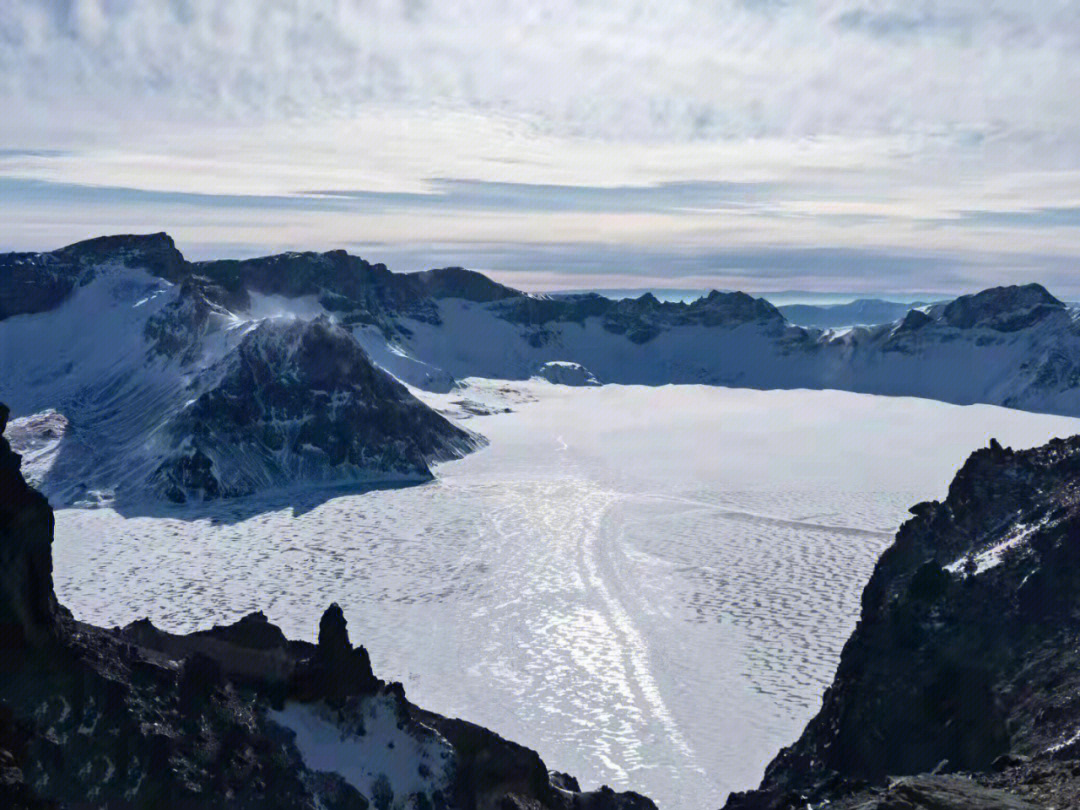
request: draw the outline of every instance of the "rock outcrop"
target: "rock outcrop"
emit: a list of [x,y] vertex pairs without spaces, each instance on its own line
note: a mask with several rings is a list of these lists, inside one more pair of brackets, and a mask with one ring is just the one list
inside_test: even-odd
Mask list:
[[42,644],[53,633],[59,613],[52,586],[51,544],[53,529],[53,516],[45,497],[27,485],[20,472],[21,457],[12,451],[3,434],[7,424],[9,413],[7,406],[0,403],[0,657],[6,650],[21,649],[30,644]]
[[262,322],[244,337],[235,350],[203,373],[204,390],[163,428],[178,451],[171,453],[152,476],[152,485],[166,497],[177,502],[243,494],[299,482],[431,479],[429,463],[461,457],[481,443],[480,438],[459,428],[415,398],[402,384],[374,365],[349,332],[323,316],[310,321],[273,319]]
[[555,384],[578,387],[587,386],[597,386],[601,384],[592,373],[579,364],[568,361],[551,361],[540,366],[535,376]]
[[963,329],[982,327],[1001,332],[1014,332],[1034,324],[1046,317],[1064,312],[1066,306],[1040,285],[1032,283],[1027,285],[992,288],[976,294],[962,296],[940,307],[941,319],[951,326]]
[[[862,597],[862,616],[841,657],[834,683],[825,693],[822,708],[800,737],[768,766],[760,791],[732,796],[728,808],[779,808],[840,799],[903,775],[961,772],[982,785],[1028,795],[1040,785],[1060,784],[1040,795],[1065,807],[1080,794],[1080,507],[1080,436],[1016,453],[994,442],[971,456],[955,478],[944,501],[918,504],[878,563]],[[967,804],[912,798],[918,791],[913,787],[881,795],[866,807],[1013,807],[969,798]],[[1059,762],[1070,762],[1068,770],[1049,767]]]
[[608,299],[596,294],[577,294],[553,296],[530,296],[522,295],[502,301],[494,309],[501,317],[516,323],[534,326],[543,326],[554,323],[580,323],[589,318],[599,318],[605,330],[614,334],[624,335],[635,344],[647,343],[665,330],[681,326],[733,327],[748,323],[758,323],[782,328],[785,323],[783,316],[772,304],[741,292],[721,293],[713,290],[708,295],[691,302],[662,302],[649,292],[635,299]]
[[[537,754],[474,725],[425,712],[408,701],[400,684],[387,684],[373,675],[367,651],[351,644],[342,610],[334,604],[323,614],[317,644],[289,640],[259,612],[235,623],[188,635],[167,634],[145,620],[112,631],[80,623],[57,603],[51,581],[52,513],[44,497],[26,485],[19,472],[19,458],[0,437],[0,806],[17,810],[75,807],[325,808],[334,810],[429,808],[567,810],[655,810],[653,803],[637,795],[571,790],[565,777],[551,777]],[[328,743],[337,751],[329,768],[325,758]],[[7,409],[0,405],[0,424],[6,421]]]
[[99,265],[113,263],[128,267],[138,267],[167,280],[178,281],[190,272],[187,262],[166,233],[157,234],[105,236],[79,242],[49,253],[18,253],[0,254],[0,320],[16,315],[38,313],[54,308],[64,301],[78,285],[87,283]]

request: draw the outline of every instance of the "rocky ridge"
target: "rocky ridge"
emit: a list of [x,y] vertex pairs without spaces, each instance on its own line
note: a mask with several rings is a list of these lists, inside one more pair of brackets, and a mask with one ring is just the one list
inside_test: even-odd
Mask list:
[[413,397],[403,385],[375,366],[348,332],[323,316],[312,320],[265,321],[246,334],[234,351],[202,373],[212,381],[199,387],[204,391],[167,423],[168,446],[178,448],[152,474],[150,483],[172,501],[182,502],[193,496],[202,499],[248,494],[261,489],[286,486],[296,481],[430,480],[429,462],[458,458],[481,444],[479,437],[460,429]]
[[[1024,451],[1012,451],[995,443],[973,454],[956,476],[944,501],[918,504],[880,560],[863,594],[861,618],[842,654],[833,685],[825,692],[822,708],[795,743],[781,752],[766,770],[760,790],[731,796],[729,810],[775,810],[799,807],[919,808],[1074,807],[1080,800],[1080,512],[1080,436]],[[923,775],[898,784],[894,777]]]
[[[39,346],[38,357],[22,351],[0,352],[0,393],[21,420],[54,411],[63,427],[55,441],[35,443],[31,472],[51,499],[68,504],[122,504],[152,493],[176,501],[222,497],[293,484],[427,480],[433,463],[462,455],[481,443],[380,374],[428,391],[449,392],[463,378],[527,379],[539,373],[569,382],[559,365],[574,364],[603,384],[707,384],[733,387],[835,389],[874,394],[923,397],[959,404],[987,403],[1040,412],[1080,416],[1080,329],[1075,312],[1038,285],[1002,287],[910,310],[899,321],[837,332],[793,326],[771,303],[740,293],[711,293],[691,303],[661,302],[651,295],[615,301],[595,294],[546,296],[521,293],[461,267],[400,274],[342,251],[295,253],[237,261],[187,262],[166,234],[96,238],[49,253],[0,256],[0,346]],[[340,363],[324,364],[312,352],[281,350],[297,340],[329,348]]]
[[[328,483],[359,484],[430,480],[432,463],[463,456],[484,442],[429,408],[372,361],[350,330],[325,313],[303,318],[291,313],[256,315],[227,308],[258,293],[226,289],[227,273],[216,282],[194,273],[166,235],[97,239],[35,258],[39,286],[33,300],[52,294],[53,265],[72,269],[65,278],[76,279],[64,298],[43,311],[0,320],[0,375],[0,395],[12,401],[23,427],[14,440],[33,458],[32,475],[50,496],[66,504],[115,504],[129,506],[154,494],[178,502],[242,495],[266,488]],[[46,423],[45,414],[60,427],[47,436],[28,428],[32,422]],[[26,308],[26,301],[14,300],[8,308]],[[290,291],[302,291],[301,279]]]
[[216,335],[279,310],[307,320],[322,313],[351,332],[379,366],[409,384],[443,393],[464,377],[526,379],[547,361],[578,362],[606,383],[647,384],[691,383],[760,388],[831,388],[878,394],[926,397],[959,404],[982,403],[1070,415],[1080,414],[1080,330],[1073,311],[1037,284],[994,288],[946,302],[914,308],[893,321],[836,332],[793,325],[769,302],[738,292],[712,292],[691,303],[663,302],[648,293],[634,299],[612,300],[596,294],[527,295],[459,266],[402,274],[341,251],[292,253],[242,260],[187,262],[167,235],[101,237],[47,253],[0,256],[0,325],[12,315],[49,312],[71,299],[105,267],[134,267],[171,286],[168,305],[148,314],[144,334],[154,356],[196,366]]
[[[0,805],[11,809],[82,807],[376,808],[382,810],[413,808],[548,808],[552,810],[648,810],[655,806],[641,795],[609,791],[580,792],[574,779],[549,772],[537,754],[480,727],[427,712],[409,703],[401,687],[375,678],[365,648],[351,646],[341,609],[332,604],[321,620],[317,644],[289,640],[261,614],[252,614],[233,624],[183,636],[164,633],[146,620],[111,630],[79,623],[55,599],[51,576],[52,513],[46,499],[22,480],[19,457],[0,436],[0,735]],[[311,734],[325,727],[344,755],[334,768],[324,767],[325,740]],[[8,409],[0,405],[0,432],[7,421]]]

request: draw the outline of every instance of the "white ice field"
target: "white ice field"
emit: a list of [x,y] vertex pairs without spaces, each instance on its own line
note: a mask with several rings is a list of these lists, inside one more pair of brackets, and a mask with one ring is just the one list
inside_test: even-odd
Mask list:
[[914,502],[944,496],[948,482],[970,452],[993,438],[1020,448],[1080,432],[1080,420],[977,406],[823,391],[755,391],[691,386],[570,388],[537,381],[511,384],[475,382],[469,391],[425,398],[444,409],[463,398],[506,402],[515,412],[472,418],[466,424],[491,439],[487,449],[439,468],[433,484],[355,494],[309,491],[125,517],[109,509],[60,511],[56,517],[55,578],[59,598],[81,618],[110,626],[147,616],[163,628],[188,632],[262,609],[292,637],[312,638],[327,603],[342,604],[354,642],[367,645],[378,676],[402,680],[410,698],[426,708],[475,721],[538,750],[550,767],[578,775],[584,788],[606,783],[647,793],[665,810],[718,808],[729,790],[755,786],[768,759],[794,738],[815,711],[857,615],[859,594],[875,561]]

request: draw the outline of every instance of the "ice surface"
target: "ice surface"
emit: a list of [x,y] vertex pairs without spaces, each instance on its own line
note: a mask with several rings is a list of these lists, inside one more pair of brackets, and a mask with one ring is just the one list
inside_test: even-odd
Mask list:
[[791,742],[816,710],[857,614],[859,595],[875,561],[914,502],[940,497],[967,454],[993,437],[1017,448],[1080,432],[1080,421],[985,406],[960,407],[920,400],[832,392],[735,390],[698,386],[569,388],[545,383],[474,382],[466,390],[425,397],[448,411],[463,399],[515,409],[469,420],[492,444],[469,458],[440,466],[431,485],[336,496],[308,491],[124,519],[111,509],[59,511],[54,576],[59,596],[79,617],[111,626],[146,615],[171,631],[204,628],[261,608],[293,637],[313,638],[320,614],[332,600],[344,607],[353,641],[367,645],[377,674],[403,681],[410,698],[426,708],[478,722],[539,751],[549,766],[578,775],[586,788],[604,784],[643,791],[665,808],[719,808],[727,791],[755,785],[776,749]]

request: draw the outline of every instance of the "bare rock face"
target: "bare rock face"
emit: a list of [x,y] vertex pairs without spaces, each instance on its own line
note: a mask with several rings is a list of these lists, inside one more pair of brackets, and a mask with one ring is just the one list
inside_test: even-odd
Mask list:
[[147,235],[122,235],[101,237],[74,244],[48,253],[18,253],[0,254],[0,320],[17,315],[43,312],[54,308],[64,301],[78,285],[86,282],[92,275],[96,266],[104,262],[116,262],[127,266],[144,268],[156,275],[171,281],[177,281],[188,273],[188,265],[169,236],[163,233]]
[[[52,586],[51,546],[53,531],[53,515],[44,496],[28,486],[20,473],[21,460],[4,438],[0,435],[0,650],[19,648],[44,642],[52,635],[57,620],[58,608]],[[9,412],[5,405],[0,404],[0,434],[6,426]]]
[[624,336],[635,344],[646,344],[668,329],[681,326],[734,327],[750,323],[756,323],[778,330],[786,324],[783,316],[772,304],[740,292],[726,293],[711,291],[708,295],[690,303],[661,301],[649,292],[635,299],[612,300],[595,294],[578,294],[548,297],[538,297],[521,294],[498,301],[493,311],[511,322],[540,327],[561,322],[579,323],[590,317],[601,317],[604,330]]
[[377,690],[380,683],[373,673],[368,653],[364,647],[353,648],[350,643],[345,619],[341,607],[334,602],[324,613],[320,621],[318,641],[315,654],[297,674],[297,690],[300,694],[340,700],[353,696],[370,694]]
[[374,365],[350,333],[322,316],[311,321],[265,321],[245,336],[235,351],[204,373],[209,382],[205,391],[169,423],[167,430],[177,448],[153,474],[152,487],[175,502],[247,494],[261,488],[287,485],[293,482],[362,480],[380,475],[408,480],[425,480],[431,477],[429,462],[458,458],[478,445],[481,439],[455,426],[414,397],[403,385]]
[[932,775],[898,779],[885,792],[858,805],[859,810],[1039,810],[1038,806],[1017,796],[998,790],[985,787],[965,778]]
[[1038,283],[1018,286],[991,288],[975,294],[962,296],[945,305],[941,311],[943,320],[951,326],[963,329],[981,327],[1003,332],[1012,332],[1029,326],[1054,313],[1064,313],[1065,305]]

